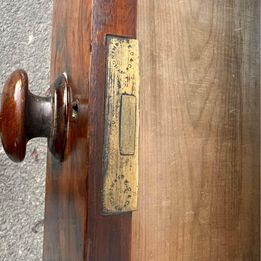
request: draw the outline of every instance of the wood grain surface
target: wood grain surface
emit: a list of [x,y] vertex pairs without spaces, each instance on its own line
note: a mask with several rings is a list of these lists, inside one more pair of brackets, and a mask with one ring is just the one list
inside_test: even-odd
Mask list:
[[105,118],[104,113],[106,76],[105,67],[106,69],[105,57],[106,43],[105,35],[117,35],[132,38],[136,38],[137,0],[110,0],[106,1],[102,0],[95,0],[93,8],[92,55],[92,67],[89,97],[90,102],[89,107],[89,135],[90,139],[89,190],[88,236],[88,256],[87,260],[94,261],[126,261],[130,260],[131,252],[131,238],[132,214],[130,213],[114,216],[101,216],[102,204],[102,192],[101,194],[103,180],[102,173],[102,167],[104,126]]
[[102,165],[104,130],[104,99],[106,80],[105,64],[106,42],[106,35],[116,35],[125,37],[136,38],[136,26],[137,4],[136,0],[97,0],[93,1],[85,0],[54,0],[51,81],[63,72],[67,72],[72,90],[70,110],[76,112],[76,117],[71,116],[69,120],[69,130],[64,162],[60,163],[49,154],[47,165],[46,194],[44,252],[43,257],[44,261],[107,261],[130,260],[131,234],[131,213],[115,216],[102,216],[102,203],[101,194],[103,178],[102,173]]
[[72,100],[78,102],[78,116],[70,120],[65,162],[59,163],[49,154],[47,171],[44,254],[44,261],[68,260],[91,261],[190,261],[194,260],[207,261],[258,261],[260,257],[260,178],[259,173],[260,141],[259,137],[260,115],[260,40],[259,17],[260,5],[258,0],[247,2],[243,0],[222,1],[206,0],[174,1],[139,0],[138,36],[142,51],[141,117],[139,210],[133,214],[106,217],[101,215],[102,163],[104,128],[105,59],[105,36],[109,34],[136,38],[136,0],[94,0],[54,0],[54,10],[52,61],[52,81],[65,70],[69,74],[72,90]]
[[132,261],[190,261],[194,260],[205,261],[260,261],[260,161],[260,140],[259,135],[260,127],[260,28],[259,21],[260,1],[191,0],[187,1],[153,0],[140,0],[138,8],[138,36],[142,48],[141,119],[141,156],[139,210],[133,214],[132,229]]
[[86,251],[85,245],[87,234],[88,198],[88,173],[89,149],[87,130],[87,116],[89,81],[91,53],[90,47],[91,39],[91,20],[92,8],[91,1],[73,0],[54,0],[52,45],[51,80],[53,83],[57,76],[66,71],[68,75],[72,91],[71,96],[71,100],[79,103],[78,108],[78,118],[72,118],[72,104],[70,104],[68,109],[70,110],[69,127],[65,155],[65,159],[62,163],[55,159],[50,153],[48,154],[46,188],[44,246],[43,261],[85,261]]

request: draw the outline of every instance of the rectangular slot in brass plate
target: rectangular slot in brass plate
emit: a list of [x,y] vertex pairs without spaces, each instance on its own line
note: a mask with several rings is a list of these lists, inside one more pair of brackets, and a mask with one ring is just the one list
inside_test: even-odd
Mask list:
[[103,158],[103,214],[107,215],[124,213],[133,211],[137,209],[138,181],[138,165],[139,109],[139,48],[137,40],[111,36],[107,36],[106,73],[107,73],[105,103],[105,128]]
[[133,155],[135,154],[135,150],[136,120],[136,98],[135,96],[123,94],[121,97],[121,107],[120,128],[120,151],[121,155]]

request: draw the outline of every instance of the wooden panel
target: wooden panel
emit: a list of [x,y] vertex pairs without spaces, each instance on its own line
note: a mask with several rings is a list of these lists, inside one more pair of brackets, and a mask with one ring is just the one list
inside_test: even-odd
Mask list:
[[68,261],[72,260],[81,261],[85,260],[86,252],[85,246],[87,226],[88,204],[87,205],[88,151],[87,128],[87,113],[89,81],[88,76],[90,72],[91,15],[92,7],[90,1],[74,0],[54,0],[52,47],[51,82],[53,82],[57,76],[63,72],[67,72],[72,90],[72,100],[79,100],[79,115],[77,120],[70,117],[68,138],[65,155],[65,160],[62,164],[52,157],[49,152],[47,166],[46,191],[45,220],[44,245],[43,261]]
[[188,261],[197,260],[204,261],[259,260],[260,238],[260,191],[259,162],[260,150],[259,141],[260,106],[259,95],[260,81],[259,0],[246,1],[242,0],[225,1],[207,0],[173,1],[139,0],[138,37],[141,43],[142,62],[141,105],[141,176],[139,209],[133,217],[132,261],[174,261],[179,260]]
[[89,261],[126,261],[130,260],[131,248],[131,236],[132,214],[130,213],[114,216],[101,216],[102,202],[101,193],[103,180],[102,175],[103,139],[104,135],[104,124],[105,120],[104,113],[105,95],[106,75],[105,71],[106,65],[105,61],[106,39],[105,35],[115,35],[136,38],[136,28],[137,0],[95,0],[93,8],[93,22],[92,45],[92,70],[90,87],[90,103],[89,126],[91,127],[89,131],[90,142],[89,191],[88,242],[89,249],[88,254]]
[[[44,261],[81,261],[94,260],[101,261],[130,260],[132,214],[128,213],[123,215],[105,217],[101,215],[102,209],[102,200],[101,196],[102,184],[102,165],[104,130],[104,98],[106,79],[105,66],[106,34],[136,38],[136,0],[97,0],[93,1],[87,0],[54,0],[52,48],[52,61],[51,78],[52,82],[61,73],[66,71],[70,79],[72,91],[72,100],[78,102],[78,108],[74,103],[74,117],[70,117],[68,139],[65,156],[65,161],[61,163],[55,160],[50,154],[48,155],[46,187],[45,229],[44,242]],[[72,104],[69,109],[72,115]]]

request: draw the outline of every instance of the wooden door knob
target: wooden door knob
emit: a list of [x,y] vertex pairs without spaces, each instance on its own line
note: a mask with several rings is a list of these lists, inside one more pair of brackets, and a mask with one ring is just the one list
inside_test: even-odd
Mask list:
[[30,139],[38,137],[48,137],[48,146],[53,155],[59,160],[62,161],[64,157],[64,153],[66,142],[68,119],[68,106],[70,94],[69,92],[67,75],[65,73],[58,77],[50,89],[51,93],[50,97],[40,97],[33,94],[28,90],[28,77],[26,72],[22,70],[14,71],[5,83],[1,99],[0,118],[0,130],[3,147],[10,159],[16,162],[20,162],[24,159],[26,152],[26,144]]

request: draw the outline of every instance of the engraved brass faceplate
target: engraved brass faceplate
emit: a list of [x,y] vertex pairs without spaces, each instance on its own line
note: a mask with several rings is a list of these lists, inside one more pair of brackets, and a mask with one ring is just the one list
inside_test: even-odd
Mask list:
[[133,211],[137,209],[138,180],[138,175],[139,117],[139,48],[137,40],[119,37],[107,36],[107,52],[106,67],[107,77],[105,101],[105,130],[104,143],[103,166],[103,175],[104,179],[103,190],[103,214],[118,214]]

